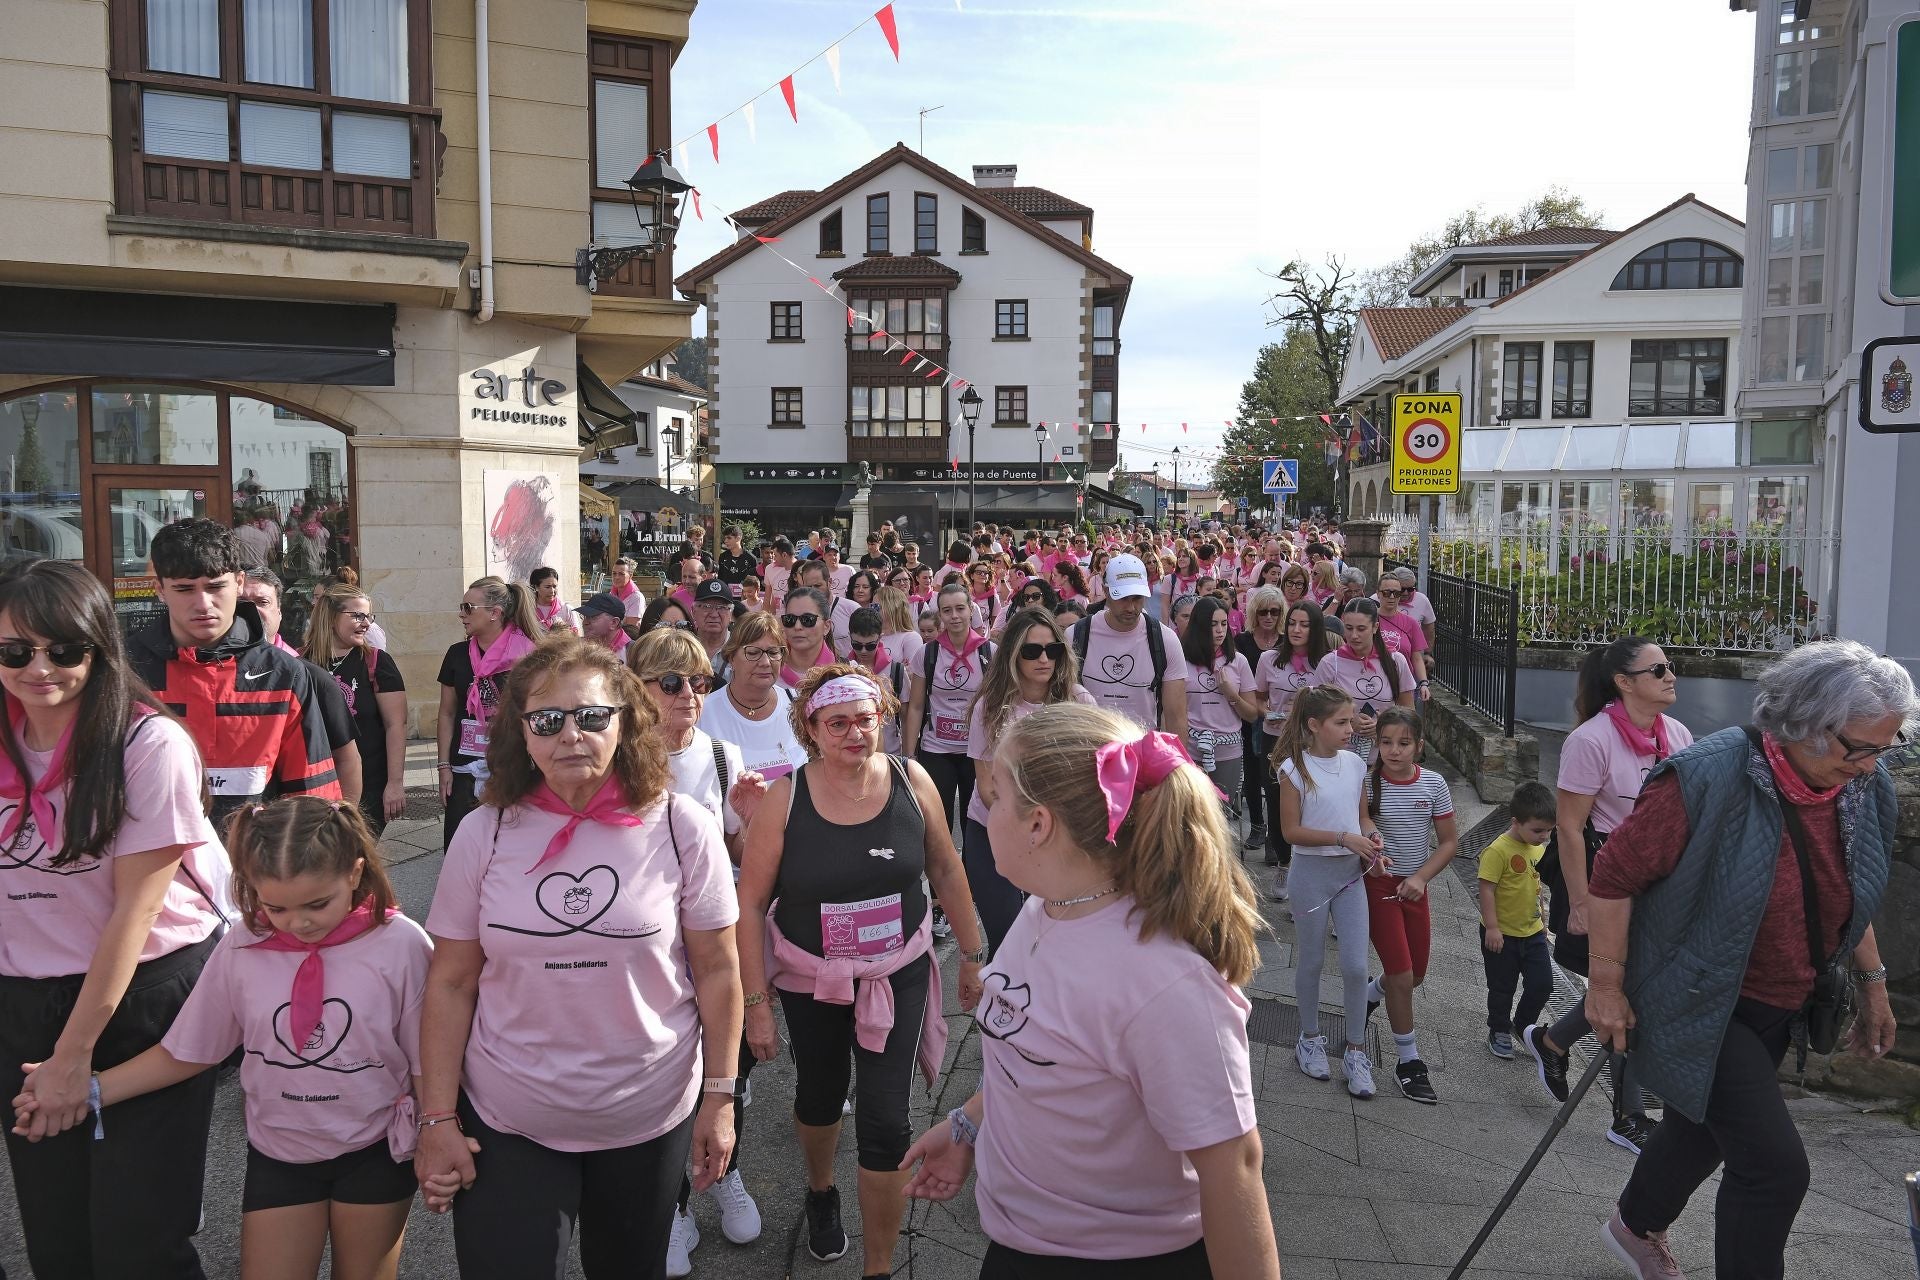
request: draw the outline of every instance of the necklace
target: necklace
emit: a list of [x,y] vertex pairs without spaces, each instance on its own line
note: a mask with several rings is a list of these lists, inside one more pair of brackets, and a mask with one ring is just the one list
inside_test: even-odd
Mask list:
[[765,714],[777,699],[777,693],[770,688],[767,698],[757,706],[749,707],[739,701],[733,685],[729,685],[726,690],[729,701],[748,719],[756,719]]
[[1108,881],[1106,888],[1087,894],[1069,898],[1055,900],[1051,899],[1043,900],[1046,906],[1061,908],[1071,907],[1100,899],[1118,892],[1118,888],[1112,881]]

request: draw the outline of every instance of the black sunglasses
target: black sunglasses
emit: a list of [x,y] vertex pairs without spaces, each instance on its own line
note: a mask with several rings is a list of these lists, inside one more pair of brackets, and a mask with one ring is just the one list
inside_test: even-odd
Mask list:
[[791,629],[802,627],[811,627],[818,624],[821,619],[819,614],[815,613],[797,615],[789,613],[783,613],[780,619],[784,628]]
[[1664,679],[1675,669],[1671,663],[1662,662],[1651,664],[1646,668],[1638,669],[1629,669],[1623,673],[1630,676],[1637,676],[1643,674],[1651,674],[1657,679]]
[[1066,652],[1066,645],[1058,641],[1046,643],[1025,643],[1021,645],[1018,654],[1022,660],[1035,661],[1043,656],[1056,663],[1062,660]]
[[95,652],[95,645],[83,642],[63,642],[45,646],[35,646],[19,641],[0,642],[0,667],[14,670],[25,668],[32,660],[35,653],[45,652],[55,666],[70,669],[80,665]]
[[712,683],[711,677],[703,674],[683,675],[679,673],[667,673],[659,676],[650,678],[648,682],[656,684],[666,694],[671,697],[677,696],[686,688],[690,686],[693,692],[698,695],[709,693]]
[[850,640],[849,644],[851,651],[862,652],[873,652],[878,649],[880,642],[876,640],[865,642]]
[[1044,597],[1042,593],[1036,592],[1028,592],[1021,595],[1018,602],[1024,605],[1035,605],[1044,603]]
[[590,705],[567,709],[547,708],[525,713],[522,718],[534,736],[552,736],[560,732],[570,715],[581,732],[600,732],[606,730],[619,712],[618,706]]

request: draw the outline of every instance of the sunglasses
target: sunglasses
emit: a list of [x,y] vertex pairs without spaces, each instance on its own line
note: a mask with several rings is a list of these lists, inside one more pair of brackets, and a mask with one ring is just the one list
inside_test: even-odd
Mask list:
[[1636,676],[1644,674],[1651,674],[1657,679],[1664,679],[1675,670],[1672,664],[1663,662],[1651,664],[1645,668],[1635,670],[1630,669],[1622,673],[1631,676]]
[[850,649],[854,652],[860,652],[871,653],[877,651],[880,642],[876,640],[871,642],[850,641]]
[[1056,663],[1062,660],[1066,652],[1066,644],[1056,641],[1047,643],[1025,643],[1020,646],[1018,655],[1022,660],[1035,661],[1043,656]]
[[790,629],[811,627],[817,625],[821,619],[818,613],[796,615],[786,612],[779,617],[784,628]]
[[34,646],[21,641],[0,642],[0,667],[17,670],[27,667],[36,653],[45,652],[54,665],[63,668],[74,668],[86,661],[95,651],[95,645],[83,642],[65,642],[44,646]]
[[709,692],[712,685],[711,677],[703,674],[682,675],[678,673],[667,673],[650,679],[645,682],[655,684],[669,697],[676,697],[685,689],[690,687],[696,695],[703,695]]
[[547,708],[525,713],[522,718],[534,736],[546,737],[558,734],[569,716],[583,733],[605,732],[620,710],[617,706],[589,705],[569,709]]
[[1264,618],[1269,617],[1277,617],[1281,615],[1283,610],[1276,608],[1264,608],[1256,611],[1256,616]]
[[477,604],[470,602],[462,601],[459,605],[459,611],[463,616],[472,614],[475,610],[485,608],[500,608],[501,606],[482,604]]
[[1035,592],[1023,593],[1018,599],[1018,603],[1025,605],[1039,605],[1044,603],[1044,597],[1041,593]]

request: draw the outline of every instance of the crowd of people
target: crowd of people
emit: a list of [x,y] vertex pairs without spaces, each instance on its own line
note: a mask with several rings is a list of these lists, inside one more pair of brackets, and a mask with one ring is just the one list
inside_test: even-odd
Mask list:
[[[764,1230],[738,1163],[754,1066],[791,1051],[806,1248],[822,1262],[849,1252],[834,1164],[846,1118],[854,1125],[862,1276],[889,1276],[910,1199],[950,1199],[973,1177],[991,1279],[1278,1277],[1245,1027],[1265,898],[1291,904],[1302,1073],[1333,1078],[1318,1008],[1329,942],[1339,939],[1343,1085],[1358,1100],[1377,1093],[1363,1029],[1384,1004],[1402,1096],[1437,1104],[1413,1008],[1431,956],[1430,887],[1459,849],[1450,788],[1422,759],[1435,612],[1406,570],[1370,582],[1329,527],[975,529],[928,558],[884,524],[849,564],[830,529],[751,547],[729,526],[712,552],[695,526],[649,599],[630,560],[575,606],[552,568],[469,584],[438,677],[435,760],[446,856],[423,923],[401,914],[378,852],[381,828],[403,812],[407,693],[368,598],[345,567],[316,587],[303,645],[280,637],[283,588],[233,529],[193,519],[157,531],[150,555],[167,616],[123,642],[105,588],[75,565],[31,561],[0,578],[0,835],[13,880],[0,904],[0,1083],[16,1114],[7,1142],[30,1263],[40,1277],[200,1277],[195,1246],[217,1067],[237,1060],[247,1120],[242,1275],[393,1277],[414,1196],[451,1219],[460,1276],[562,1277],[575,1244],[588,1277],[690,1275],[700,1240],[690,1198],[710,1193],[736,1245]],[[1797,1012],[1852,969],[1860,1051],[1884,1054],[1895,1034],[1870,921],[1886,882],[1894,803],[1882,757],[1920,711],[1905,670],[1844,641],[1809,645],[1771,668],[1751,730],[1689,743],[1666,654],[1633,636],[1589,655],[1556,787],[1523,785],[1478,870],[1491,1054],[1530,1053],[1545,1092],[1564,1101],[1572,1049],[1586,1035],[1617,1057],[1613,1141],[1641,1156],[1603,1240],[1639,1276],[1678,1276],[1664,1233],[1713,1167],[1726,1162],[1715,1231],[1723,1275],[1776,1276],[1807,1171],[1790,1119],[1764,1088]],[[943,962],[982,1040],[981,1088],[924,1134],[911,1129],[912,1078],[938,1079],[948,1032]],[[1542,1026],[1556,963],[1589,981],[1587,1000]]]

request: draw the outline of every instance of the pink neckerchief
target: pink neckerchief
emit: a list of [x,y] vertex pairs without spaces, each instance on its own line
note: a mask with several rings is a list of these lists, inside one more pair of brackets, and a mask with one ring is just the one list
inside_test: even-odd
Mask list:
[[520,658],[534,649],[536,643],[515,627],[509,626],[495,640],[489,649],[482,651],[477,640],[469,639],[468,654],[474,677],[467,694],[465,707],[468,717],[480,722],[485,719],[479,688],[480,680],[506,671]]
[[540,783],[526,798],[525,803],[545,812],[565,817],[566,821],[559,831],[552,837],[541,855],[525,874],[529,874],[565,851],[579,825],[589,820],[622,827],[637,827],[643,824],[640,818],[624,811],[626,800],[617,780],[610,775],[591,799],[584,810],[576,810],[560,799],[545,782]]
[[956,649],[945,630],[941,630],[936,637],[936,643],[954,657],[948,668],[948,675],[951,680],[963,680],[966,674],[968,660],[975,651],[986,643],[986,637],[970,632],[962,646]]
[[[30,811],[43,840],[50,840],[56,828],[51,795],[66,782],[69,769],[69,748],[77,715],[65,728],[56,743],[49,767],[41,778],[29,788],[6,752],[0,750],[0,797],[21,802],[0,826],[0,847],[10,847]],[[24,736],[26,717],[23,704],[9,693],[5,702],[9,722],[18,727],[16,731]],[[136,703],[133,707],[140,712],[149,710]]]
[[1796,807],[1818,807],[1832,802],[1843,788],[1844,783],[1825,790],[1814,789],[1801,778],[1772,734],[1762,734],[1763,749],[1781,797]]
[[885,671],[890,664],[891,658],[884,642],[879,642],[876,648],[874,660],[870,670],[876,675]]
[[1336,653],[1340,657],[1361,662],[1363,672],[1368,666],[1376,663],[1380,656],[1380,647],[1376,645],[1370,648],[1368,655],[1364,658],[1353,650],[1349,644],[1342,644]]
[[634,599],[638,594],[638,587],[630,580],[622,586],[609,587],[610,593],[624,602]]
[[536,605],[536,616],[541,623],[550,627],[554,623],[563,619],[569,611],[568,607],[564,601],[556,599],[551,606]]
[[1643,730],[1633,723],[1621,702],[1617,699],[1607,703],[1603,709],[1624,743],[1637,755],[1652,755],[1657,762],[1665,759],[1672,753],[1664,716],[1656,715],[1651,731]]
[[[292,1046],[304,1046],[321,1020],[325,991],[324,949],[347,942],[375,927],[371,897],[354,908],[326,935],[315,943],[306,943],[284,931],[276,930],[252,944],[264,950],[306,953],[295,972],[290,998],[289,1025]],[[389,907],[387,919],[398,913],[398,907]]]
[[[807,673],[816,667],[824,664],[818,660],[803,670],[796,670],[783,661],[778,678],[793,691],[797,692]],[[835,660],[831,655],[831,647],[824,643],[816,654],[816,660],[826,654],[826,661],[830,662]]]

